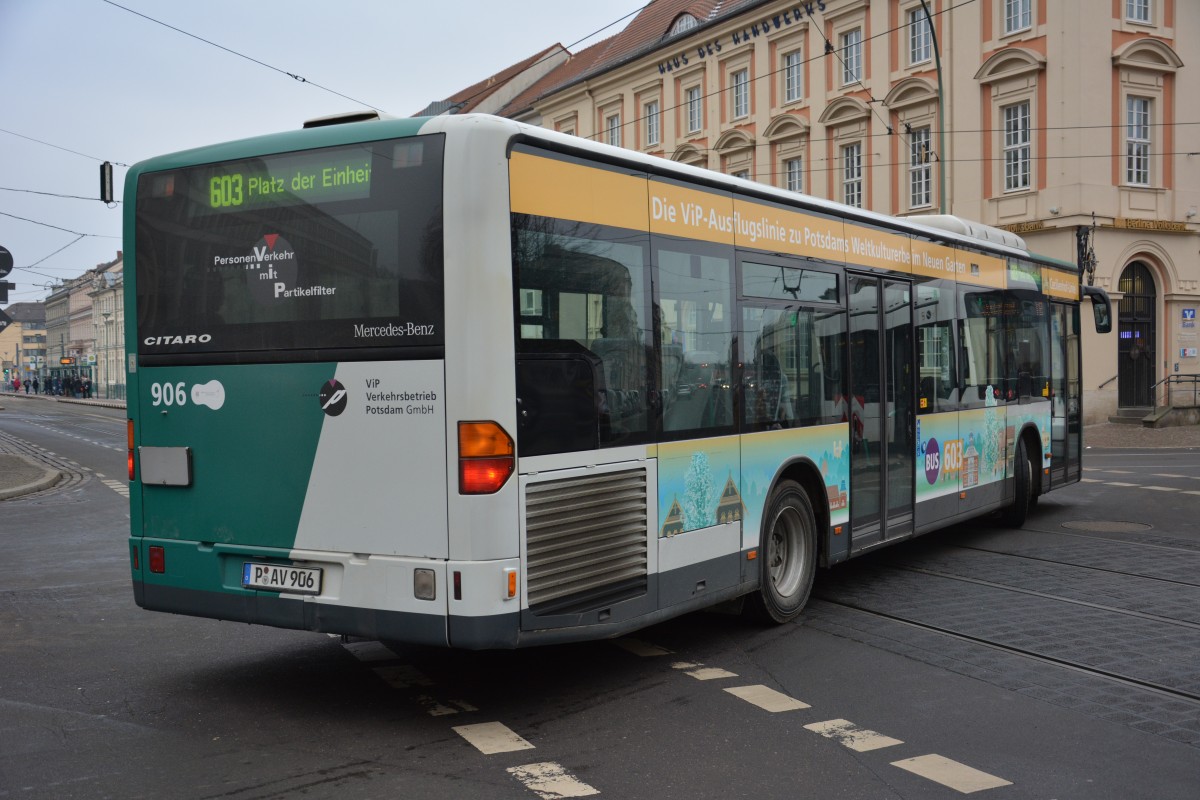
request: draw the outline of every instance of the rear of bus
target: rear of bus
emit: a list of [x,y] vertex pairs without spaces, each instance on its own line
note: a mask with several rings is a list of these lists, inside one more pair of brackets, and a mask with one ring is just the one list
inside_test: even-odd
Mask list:
[[[157,158],[131,168],[126,186],[127,287],[131,506],[130,556],[136,602],[147,609],[292,628],[446,645],[449,542],[447,496],[458,467],[447,458],[455,423],[447,423],[442,203],[445,136],[421,133],[422,120],[394,120],[299,131]],[[484,426],[479,451],[508,447],[503,434]]]

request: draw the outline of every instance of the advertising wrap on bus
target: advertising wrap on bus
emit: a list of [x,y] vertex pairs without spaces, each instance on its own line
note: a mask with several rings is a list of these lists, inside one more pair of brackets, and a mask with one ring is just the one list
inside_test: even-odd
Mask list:
[[249,353],[372,347],[440,347],[444,342],[442,205],[429,199],[441,197],[443,139],[439,136],[425,136],[281,154],[143,174],[138,182],[136,220],[138,351],[144,355],[224,353]]

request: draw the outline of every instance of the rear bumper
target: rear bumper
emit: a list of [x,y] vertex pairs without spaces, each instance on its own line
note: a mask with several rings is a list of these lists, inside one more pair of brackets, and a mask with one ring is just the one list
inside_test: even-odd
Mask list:
[[[145,609],[229,621],[417,644],[477,649],[517,647],[520,619],[517,600],[503,598],[501,576],[516,568],[516,561],[450,562],[443,560],[212,544],[167,538],[131,537],[129,543],[135,603]],[[322,572],[321,594],[303,595],[243,588],[242,567],[248,561],[321,568]],[[415,597],[415,570],[432,571],[437,592],[432,600]],[[149,547],[163,547],[164,573],[149,572]],[[463,599],[453,599],[453,573],[460,572]]]

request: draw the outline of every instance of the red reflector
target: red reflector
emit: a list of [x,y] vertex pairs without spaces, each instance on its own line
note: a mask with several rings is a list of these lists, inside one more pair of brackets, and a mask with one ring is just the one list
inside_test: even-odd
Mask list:
[[513,457],[496,458],[460,459],[460,493],[465,494],[489,494],[497,492],[505,483],[514,471],[515,466]]
[[163,547],[159,546],[150,546],[148,551],[149,559],[149,567],[151,572],[161,574],[165,573],[165,552]]
[[132,550],[132,568],[135,570],[140,570],[140,564],[139,551],[137,547],[133,547]]
[[135,436],[134,423],[132,419],[127,419],[127,447],[128,451],[127,458],[128,477],[131,482],[135,479]]
[[460,571],[453,571],[453,596],[455,600],[462,600],[462,577]]

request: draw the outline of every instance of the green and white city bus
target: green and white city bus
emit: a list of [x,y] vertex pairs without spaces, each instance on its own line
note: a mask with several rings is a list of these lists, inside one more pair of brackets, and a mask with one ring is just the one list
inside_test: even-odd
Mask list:
[[466,116],[333,123],[156,158],[131,168],[126,183],[125,235],[132,575],[136,602],[147,609],[330,633],[469,648],[503,648],[616,635],[743,595],[760,616],[786,622],[806,604],[816,567],[995,510],[1016,526],[1039,495],[1080,479],[1080,284],[1074,267],[1029,255],[1018,236],[951,218],[895,219],[493,117]]

